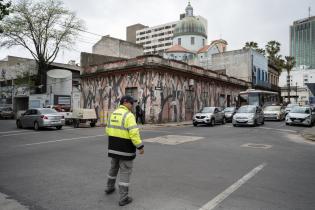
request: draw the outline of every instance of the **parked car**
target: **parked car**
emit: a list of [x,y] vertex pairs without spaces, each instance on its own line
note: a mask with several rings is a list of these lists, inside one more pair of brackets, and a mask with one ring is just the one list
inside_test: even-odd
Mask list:
[[285,109],[285,115],[286,115],[290,112],[293,107],[298,106],[300,105],[298,104],[288,104]]
[[234,127],[238,126],[239,125],[249,125],[256,126],[259,124],[264,124],[264,114],[261,108],[257,106],[253,105],[244,105],[246,106],[241,106],[237,111],[233,118],[232,122]]
[[235,107],[226,107],[224,110],[225,118],[227,122],[232,122],[233,117],[237,110],[237,108]]
[[294,106],[291,111],[287,114],[286,119],[286,125],[291,125],[296,124],[305,125],[310,127],[314,124],[315,120],[315,110],[309,106]]
[[285,119],[285,111],[284,107],[280,106],[277,106],[273,105],[271,106],[267,106],[263,109],[264,115],[264,119],[267,120],[276,120],[280,121]]
[[205,124],[210,126],[214,126],[215,124],[219,122],[223,124],[225,124],[226,121],[223,110],[219,107],[204,107],[197,113],[193,116],[193,125],[196,126],[199,124]]
[[36,130],[39,130],[40,128],[47,127],[56,127],[57,129],[61,129],[64,124],[65,126],[65,120],[63,116],[59,114],[56,110],[48,108],[36,108],[34,109],[30,109],[28,110],[24,113],[16,120],[16,124],[18,128],[23,128],[32,127]]
[[1,107],[0,110],[0,118],[4,119],[8,118],[9,119],[14,119],[15,114],[14,113],[12,108],[10,107]]

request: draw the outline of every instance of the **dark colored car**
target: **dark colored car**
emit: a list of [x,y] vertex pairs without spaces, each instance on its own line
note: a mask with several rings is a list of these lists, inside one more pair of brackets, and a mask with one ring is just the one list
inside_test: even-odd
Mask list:
[[226,122],[232,122],[233,117],[237,110],[237,108],[235,107],[226,107],[224,110],[224,111]]

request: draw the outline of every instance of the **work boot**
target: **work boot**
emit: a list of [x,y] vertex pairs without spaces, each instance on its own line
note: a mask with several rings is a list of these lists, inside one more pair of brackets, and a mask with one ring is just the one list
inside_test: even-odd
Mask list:
[[110,194],[114,192],[115,190],[115,183],[116,179],[112,179],[108,178],[107,183],[107,188],[105,189],[105,193],[108,194]]
[[119,201],[119,206],[124,206],[132,202],[134,200],[130,197],[128,196],[124,198],[124,199]]
[[128,192],[129,190],[127,186],[119,186],[120,199],[119,204],[121,206],[127,205],[128,204],[132,202],[133,200],[132,198],[128,196]]

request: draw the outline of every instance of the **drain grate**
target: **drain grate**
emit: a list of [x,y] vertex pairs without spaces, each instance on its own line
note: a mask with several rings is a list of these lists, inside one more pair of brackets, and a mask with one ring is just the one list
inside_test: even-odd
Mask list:
[[268,149],[272,148],[272,145],[262,144],[258,144],[249,143],[241,145],[241,147],[246,147],[260,149]]

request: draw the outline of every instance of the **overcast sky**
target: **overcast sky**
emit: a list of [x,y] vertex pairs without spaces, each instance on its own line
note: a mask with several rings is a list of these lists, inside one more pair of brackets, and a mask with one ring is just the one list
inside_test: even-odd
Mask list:
[[[191,4],[194,9],[194,15],[200,15],[204,17],[208,20],[208,43],[212,40],[222,38],[228,42],[228,50],[234,50],[242,48],[247,41],[256,41],[262,49],[269,40],[276,40],[280,42],[282,47],[281,54],[285,55],[289,55],[289,27],[295,20],[307,17],[309,16],[308,7],[311,6],[311,16],[315,14],[315,0],[191,0]],[[64,0],[65,7],[76,12],[77,16],[85,22],[86,30],[93,33],[101,35],[109,35],[116,38],[126,39],[126,26],[139,23],[149,26],[154,26],[178,20],[180,13],[184,12],[188,2],[187,0]],[[76,44],[71,51],[65,50],[61,50],[56,60],[58,62],[67,62],[72,59],[79,63],[80,59],[80,52],[91,52],[93,44],[97,42],[101,37],[87,33],[81,33]],[[30,57],[29,53],[19,48],[5,49],[0,49],[0,60],[8,55],[26,57]]]

